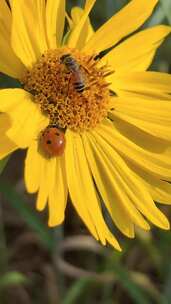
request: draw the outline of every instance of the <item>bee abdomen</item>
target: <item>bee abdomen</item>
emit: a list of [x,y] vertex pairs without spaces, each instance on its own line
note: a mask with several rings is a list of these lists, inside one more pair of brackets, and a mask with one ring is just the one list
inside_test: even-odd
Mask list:
[[75,82],[74,85],[75,88],[77,92],[83,92],[85,88],[85,87],[84,83],[79,82]]

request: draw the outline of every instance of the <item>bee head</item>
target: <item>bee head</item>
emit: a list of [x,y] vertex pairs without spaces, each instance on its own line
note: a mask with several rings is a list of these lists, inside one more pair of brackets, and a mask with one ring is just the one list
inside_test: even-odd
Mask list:
[[60,62],[64,64],[69,64],[72,60],[72,58],[70,54],[65,54],[60,57]]

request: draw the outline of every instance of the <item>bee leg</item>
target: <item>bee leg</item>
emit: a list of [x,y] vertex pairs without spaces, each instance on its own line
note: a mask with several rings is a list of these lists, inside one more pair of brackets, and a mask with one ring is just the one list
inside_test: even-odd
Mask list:
[[86,67],[82,65],[81,66],[81,67],[86,73],[90,75],[90,72],[87,67]]
[[103,77],[105,77],[109,76],[115,73],[114,71],[110,71],[105,73],[104,72]]
[[89,85],[85,86],[84,90],[87,90],[91,88],[91,86],[99,82],[97,81],[99,80],[94,80],[92,81],[91,81]]

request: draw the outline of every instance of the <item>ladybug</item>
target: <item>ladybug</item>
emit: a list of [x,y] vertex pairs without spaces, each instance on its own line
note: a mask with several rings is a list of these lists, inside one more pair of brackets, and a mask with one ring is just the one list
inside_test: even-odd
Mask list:
[[65,142],[65,137],[64,132],[63,132],[56,126],[49,126],[41,133],[40,140],[40,145],[43,151],[44,152],[50,157],[61,156],[64,152],[65,146],[66,140]]

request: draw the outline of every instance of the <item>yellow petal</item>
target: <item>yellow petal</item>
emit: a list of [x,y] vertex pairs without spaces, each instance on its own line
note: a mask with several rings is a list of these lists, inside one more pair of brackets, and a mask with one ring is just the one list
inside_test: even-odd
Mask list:
[[1,134],[0,143],[0,160],[7,156],[11,153],[18,149],[18,147],[6,136],[8,135],[3,134],[2,136]]
[[38,142],[37,140],[33,140],[28,149],[25,161],[25,167],[24,171],[26,188],[29,193],[33,193],[37,191],[40,185],[41,176],[42,172],[43,163],[44,159],[40,153],[39,154],[38,146]]
[[61,45],[61,42],[63,34],[65,18],[65,0],[47,0],[46,7],[46,26],[47,30],[48,46],[50,48],[56,48],[56,47]]
[[112,128],[111,123],[108,121],[96,128],[96,132],[100,134],[114,149],[118,151],[120,155],[134,163],[145,170],[145,171],[150,172],[160,179],[171,180],[171,160],[170,155],[167,154],[167,151],[170,147],[170,143],[162,140],[157,139],[157,138],[144,133],[132,126],[127,123],[116,118]]
[[155,184],[153,183],[150,188],[150,185],[149,187],[149,191],[151,195],[152,196],[154,201],[155,201],[162,204],[166,204],[170,205],[171,203],[171,187],[170,183],[159,180]]
[[77,25],[77,23],[79,23],[82,16],[83,16],[84,12],[84,10],[82,8],[78,7],[74,7],[73,9],[72,7],[71,14],[71,18],[73,19],[71,19],[73,23],[73,25]]
[[117,241],[108,229],[104,221],[99,203],[99,199],[96,192],[86,158],[84,149],[82,141],[79,135],[73,132],[68,131],[66,135],[67,144],[66,149],[66,165],[67,179],[72,202],[78,213],[89,229],[96,239],[100,239],[101,243],[105,245],[107,241],[119,250],[121,249]]
[[10,112],[17,107],[17,106],[20,102],[22,100],[27,96],[30,96],[27,92],[21,89],[4,89],[0,90],[0,112]]
[[117,117],[124,120],[145,132],[162,139],[171,141],[171,131],[170,133],[171,125],[171,120],[170,116],[171,106],[171,101],[165,100],[152,99],[136,98],[130,96],[126,98],[113,98],[112,107],[113,105],[114,110],[112,114],[113,120]]
[[[140,91],[136,92],[125,90],[121,90],[117,88],[115,91],[116,95],[123,98],[130,98],[134,97],[137,98],[141,98],[151,100],[159,99],[162,100],[166,100],[171,101],[171,95],[167,93],[164,93],[160,91],[151,90],[147,91]],[[112,90],[112,82],[110,85],[110,89]]]
[[42,115],[39,108],[37,104],[33,102],[31,94],[21,89],[5,89],[0,91],[0,101],[1,99],[0,107],[0,111],[7,112],[12,121],[12,126],[7,132],[7,136],[15,143],[21,148],[25,148],[25,147],[29,146],[32,140],[36,140],[41,130],[43,130],[48,124],[48,119]]
[[12,13],[13,17],[12,36],[12,43],[13,49],[16,54],[21,60],[27,68],[31,68],[32,66],[37,60],[45,50],[47,50],[46,32],[45,25],[45,0],[31,0],[27,1],[19,0],[12,0]]
[[[79,41],[79,45],[76,46],[80,49],[82,49],[85,44],[90,38],[93,35],[94,31],[92,25],[91,25],[89,17],[87,17],[87,20],[85,22],[84,26],[83,26],[81,35]],[[71,22],[73,23],[70,23],[71,30],[73,30],[75,26],[79,23],[84,13],[84,10],[79,7],[74,7],[71,12],[71,18],[72,16]]]
[[[144,30],[138,33],[133,35],[117,46],[113,49],[105,56],[101,60],[100,64],[104,64],[107,62],[111,67],[114,71],[123,72],[130,71],[128,72],[139,71],[143,71],[147,69],[151,63],[157,49],[163,41],[166,36],[171,32],[171,27],[162,25],[159,25],[152,28]],[[110,83],[110,78],[109,81]]]
[[48,197],[55,185],[56,167],[56,158],[46,158],[42,155],[41,161],[39,164],[39,175],[40,179],[39,183],[39,188],[37,200],[36,205],[37,210],[42,211],[46,206],[48,199]]
[[[104,140],[104,144],[96,133],[94,133],[94,147],[96,144],[96,149],[103,160],[105,164],[105,168],[109,178],[110,178],[111,182],[113,185],[114,189],[117,194],[119,202],[117,203],[119,204],[124,208],[132,222],[142,228],[142,229],[149,230],[150,228],[148,224],[142,216],[134,206],[134,201],[135,199],[131,189],[128,188],[127,183],[123,178],[122,175],[121,171],[125,170],[124,171],[124,174],[128,175],[127,171],[129,169],[124,166],[124,162],[120,159],[120,162],[122,162],[122,169],[118,167],[117,162],[119,162],[119,155],[117,155],[115,151],[111,149],[109,145],[105,147],[105,142]],[[109,151],[110,149],[110,154],[109,155]],[[103,147],[101,146],[103,143]],[[115,159],[115,164],[114,162]]]
[[67,12],[65,14],[68,24],[70,28],[70,30],[73,26],[73,22],[71,18],[70,17]]
[[128,161],[128,164],[132,171],[133,170],[140,177],[142,182],[145,185],[153,199],[155,201],[162,204],[171,204],[171,184],[165,181],[163,181],[157,178],[152,174],[151,174],[148,172],[143,170],[139,167],[132,163]]
[[150,120],[153,122],[157,122],[161,123],[161,121],[167,125],[169,126],[171,121],[170,113],[171,111],[171,101],[158,99],[150,100],[143,98],[138,98],[134,97],[130,98],[123,98],[117,97],[119,98],[113,98],[112,101],[112,105],[115,109],[112,113],[118,112],[122,112],[120,113],[131,115],[134,117],[140,118],[146,120]]
[[6,133],[10,128],[12,124],[10,117],[7,115],[9,114],[3,113],[0,112],[0,121],[1,135]]
[[51,227],[61,224],[63,222],[65,214],[65,210],[67,201],[67,189],[66,172],[64,162],[64,158],[62,157],[57,157],[56,160],[55,178],[55,182],[54,186],[49,195],[48,203],[49,209],[49,220],[48,225]]
[[136,98],[113,98],[113,104],[114,110],[109,114],[111,118],[115,121],[116,116],[117,117],[131,124],[147,133],[162,139],[171,141],[171,119],[170,115],[171,111],[171,102],[164,100],[163,101],[157,100],[151,100]]
[[85,34],[85,30],[89,22],[88,16],[96,0],[88,0],[85,7],[84,12],[78,23],[74,27],[69,36],[68,41],[67,43],[69,47],[75,47],[79,49],[81,49],[83,44],[83,39],[84,41],[83,35]]
[[104,159],[103,160],[103,155],[101,155],[96,147],[96,144],[92,142],[90,136],[84,134],[83,138],[85,147],[85,150],[88,162],[97,187],[99,192],[110,215],[112,219],[120,231],[124,234],[129,237],[134,237],[134,225],[131,220],[131,218],[127,212],[124,206],[120,201],[117,193],[114,188],[113,179],[106,163]]
[[87,43],[83,50],[86,52],[94,52],[98,53],[102,51],[111,47],[117,43],[123,38],[131,33],[141,26],[151,14],[154,8],[158,1],[159,0],[152,0],[148,1],[140,0],[132,0],[119,12],[108,20],[104,25],[100,27],[97,31]]
[[0,59],[0,71],[12,77],[16,78],[20,78],[25,70],[24,66],[16,56],[12,49],[11,44],[10,37],[11,39],[11,13],[9,8],[5,0],[1,0],[0,3],[0,48],[1,52]]
[[[154,100],[157,96],[158,93],[160,98],[161,94],[166,94],[171,93],[171,75],[165,73],[155,72],[151,72],[149,71],[145,72],[141,71],[143,72],[134,72],[119,74],[121,73],[116,73],[110,76],[109,81],[112,81],[111,88],[113,90],[119,94],[121,96],[120,92],[125,92],[123,91],[141,94],[148,97],[149,94],[152,97],[154,94]],[[122,96],[124,96],[123,93]]]
[[[146,229],[148,229],[145,224],[143,218],[142,220],[136,211],[136,208],[144,215],[154,224],[164,229],[169,229],[169,223],[166,217],[162,213],[155,205],[150,195],[144,185],[136,174],[137,173],[130,170],[130,169],[124,161],[120,156],[102,137],[98,135],[94,131],[94,137],[96,141],[96,145],[100,147],[99,151],[104,154],[103,156],[106,162],[111,168],[111,176],[115,177],[115,182],[114,187],[118,184],[118,193],[119,189],[122,194],[122,197],[125,201],[125,206],[126,204],[131,214],[132,210],[132,218],[136,224],[143,228],[144,224]],[[133,206],[136,206],[134,211]],[[120,190],[119,188],[120,184]]]
[[[66,167],[67,179],[69,190],[71,196],[72,202],[78,213],[83,219],[87,226],[90,231],[98,241],[99,237],[96,231],[96,229],[92,220],[91,216],[84,203],[84,195],[82,195],[81,190],[77,184],[77,178],[79,182],[78,176],[76,176],[75,160],[74,149],[75,149],[74,144],[74,139],[72,134],[71,131],[67,131],[66,136],[67,141],[66,152],[67,157],[66,158]],[[78,204],[79,201],[79,206]]]
[[11,122],[9,118],[9,116],[4,113],[1,113],[0,116],[0,135],[1,133],[0,140],[0,159],[2,159],[9,154],[17,149],[19,148],[9,139],[5,133],[10,127],[11,126]]

